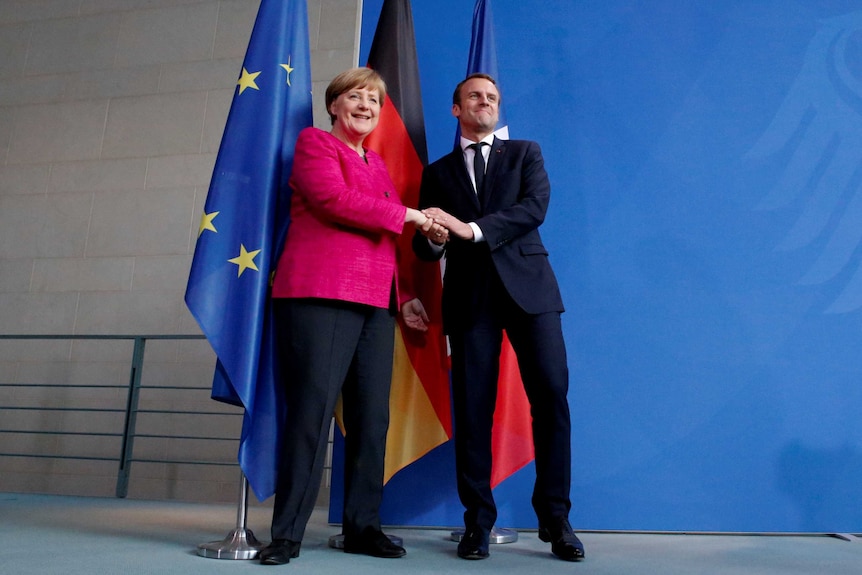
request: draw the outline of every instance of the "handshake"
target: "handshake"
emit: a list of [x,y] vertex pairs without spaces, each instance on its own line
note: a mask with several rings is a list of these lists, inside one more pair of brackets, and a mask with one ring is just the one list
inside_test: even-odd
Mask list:
[[414,223],[416,230],[434,244],[443,245],[452,237],[468,240],[473,239],[473,230],[469,225],[452,216],[439,208],[429,208],[420,211],[408,207],[406,221]]

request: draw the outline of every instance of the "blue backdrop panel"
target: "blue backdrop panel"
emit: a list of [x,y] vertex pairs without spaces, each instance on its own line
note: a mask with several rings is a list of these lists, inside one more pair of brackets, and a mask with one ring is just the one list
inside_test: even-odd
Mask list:
[[[569,352],[573,425],[573,525],[587,529],[862,532],[862,507],[855,492],[862,483],[862,125],[862,12],[857,1],[820,0],[641,2],[629,0],[521,2],[493,0],[503,98],[512,137],[534,139],[542,145],[553,187],[551,209],[542,230],[569,309],[563,317]],[[452,146],[451,91],[466,69],[473,1],[462,0],[413,3],[430,158],[437,159]],[[450,445],[397,475],[387,488],[384,521],[399,524],[459,525],[462,511],[454,494]],[[529,501],[533,475],[529,466],[498,488],[503,526],[535,527]],[[379,13],[380,0],[365,0],[362,63]]]

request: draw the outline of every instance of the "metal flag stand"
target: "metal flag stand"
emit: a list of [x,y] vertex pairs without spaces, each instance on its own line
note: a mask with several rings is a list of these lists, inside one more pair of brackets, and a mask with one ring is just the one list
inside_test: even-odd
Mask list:
[[[507,528],[499,528],[495,526],[492,529],[489,538],[489,543],[494,544],[503,544],[516,542],[518,539],[518,532],[515,530]],[[460,542],[465,533],[465,529],[459,529],[451,532],[450,540]]]
[[240,472],[241,476],[236,528],[232,531],[222,540],[198,545],[198,555],[209,558],[243,560],[256,558],[261,550],[266,545],[257,540],[251,530],[247,529],[248,489],[248,481],[244,474]]

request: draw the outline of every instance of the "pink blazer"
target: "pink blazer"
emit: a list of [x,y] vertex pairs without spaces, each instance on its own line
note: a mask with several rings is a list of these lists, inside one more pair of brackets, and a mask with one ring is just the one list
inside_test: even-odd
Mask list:
[[389,307],[391,288],[394,280],[397,288],[397,239],[403,229],[406,209],[402,204],[382,159],[372,151],[367,152],[367,163],[352,149],[329,133],[315,128],[305,128],[298,137],[290,184],[292,191],[290,214],[291,220],[283,251],[278,263],[273,284],[273,298],[319,298],[343,300],[384,308]]

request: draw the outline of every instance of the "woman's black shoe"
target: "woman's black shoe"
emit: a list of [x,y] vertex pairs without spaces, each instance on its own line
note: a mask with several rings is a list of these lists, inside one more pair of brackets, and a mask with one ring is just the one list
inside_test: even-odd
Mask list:
[[301,543],[285,539],[274,539],[268,546],[260,551],[259,556],[260,563],[264,565],[280,565],[289,563],[290,559],[298,557]]
[[361,534],[352,536],[345,534],[344,541],[344,553],[363,554],[380,558],[397,558],[406,555],[406,550],[402,547],[393,543],[383,532],[369,527],[364,530]]

